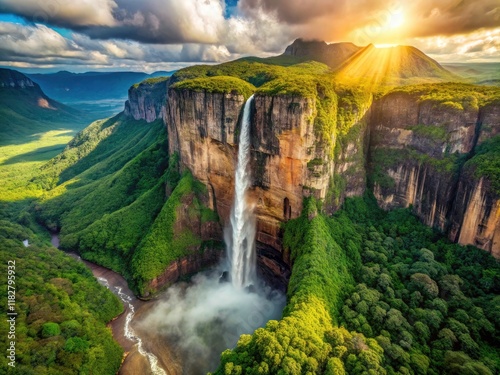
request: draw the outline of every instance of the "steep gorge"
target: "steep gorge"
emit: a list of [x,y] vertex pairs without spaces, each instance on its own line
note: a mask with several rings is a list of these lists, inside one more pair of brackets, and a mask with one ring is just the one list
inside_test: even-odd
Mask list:
[[[476,177],[474,162],[474,149],[500,132],[499,102],[483,100],[484,94],[473,86],[457,86],[458,100],[450,100],[448,96],[436,99],[436,92],[451,90],[446,84],[414,86],[414,92],[396,89],[373,102],[371,95],[338,87],[331,92],[318,85],[314,96],[272,93],[257,88],[251,112],[251,162],[253,181],[249,194],[256,206],[258,259],[261,271],[268,279],[284,286],[290,267],[289,255],[282,252],[282,223],[301,215],[303,198],[311,196],[324,200],[323,209],[329,213],[336,211],[346,197],[363,195],[367,186],[372,190],[380,206],[385,209],[411,206],[424,223],[448,234],[451,240],[479,247],[499,256],[499,198],[487,176]],[[240,120],[245,94],[236,90],[217,92],[209,89],[183,88],[167,83],[165,89],[166,104],[164,117],[169,136],[169,153],[178,155],[181,168],[189,170],[195,178],[207,187],[207,207],[217,212],[222,228],[227,224],[234,191],[233,180]]]

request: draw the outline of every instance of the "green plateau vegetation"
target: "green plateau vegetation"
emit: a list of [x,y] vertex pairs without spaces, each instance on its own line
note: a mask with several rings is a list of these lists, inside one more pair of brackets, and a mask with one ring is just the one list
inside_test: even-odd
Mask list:
[[376,97],[378,98],[387,93],[395,94],[400,93],[405,93],[417,97],[419,102],[430,101],[442,106],[443,109],[470,110],[475,110],[486,105],[500,102],[500,91],[498,87],[494,86],[483,86],[464,83],[452,82],[446,83],[438,83],[426,84],[403,86],[395,88],[382,88],[377,92]]
[[179,82],[173,85],[172,88],[181,90],[185,89],[195,91],[205,91],[211,93],[233,93],[242,94],[247,99],[252,95],[255,90],[255,86],[236,77],[224,76],[217,76],[215,77],[205,77],[195,78]]
[[[244,59],[213,66],[202,65],[185,68],[178,71],[173,75],[174,84],[172,88],[189,88],[195,90],[200,89],[217,90],[216,84],[219,82],[222,86],[221,92],[227,92],[232,89],[228,85],[235,84],[233,89],[240,90],[242,95],[249,90],[258,94],[269,95],[292,95],[306,97],[316,97],[316,83],[321,83],[325,78],[325,74],[329,72],[329,68],[323,64],[311,61],[288,66],[272,65]],[[245,85],[241,80],[247,82],[252,85]]]
[[148,78],[144,80],[134,84],[132,87],[137,88],[142,85],[152,85],[163,82],[167,82],[169,78],[169,76],[160,76],[158,77],[154,77]]
[[494,374],[500,371],[499,339],[500,317],[500,263],[483,250],[452,244],[439,233],[425,226],[408,210],[397,210],[387,213],[378,209],[373,198],[352,198],[345,201],[344,208],[331,217],[319,214],[313,200],[306,200],[302,216],[285,224],[284,249],[290,252],[293,268],[288,291],[288,303],[281,321],[271,321],[251,335],[242,335],[235,349],[222,353],[220,366],[214,374],[363,374]]

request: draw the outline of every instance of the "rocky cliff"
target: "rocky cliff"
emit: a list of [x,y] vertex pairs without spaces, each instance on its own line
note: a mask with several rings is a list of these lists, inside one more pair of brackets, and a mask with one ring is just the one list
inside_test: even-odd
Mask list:
[[412,206],[415,213],[427,224],[448,233],[450,238],[462,244],[471,244],[489,251],[500,256],[499,229],[499,197],[492,187],[491,182],[486,176],[478,176],[473,162],[475,150],[486,140],[500,132],[500,104],[480,104],[473,91],[453,101],[424,92],[406,92],[402,90],[386,95],[374,104],[371,118],[370,163],[373,191],[380,206],[385,209]]
[[[281,222],[300,216],[303,198],[312,195],[331,202],[325,206],[332,210],[340,205],[344,197],[363,194],[366,184],[366,175],[364,165],[364,147],[369,101],[364,107],[344,108],[347,104],[332,93],[331,101],[320,103],[320,98],[289,95],[268,95],[256,92],[251,110],[251,166],[253,182],[250,198],[255,204],[259,264],[264,272],[279,278],[288,271],[288,260],[281,255]],[[170,154],[178,153],[181,165],[190,170],[195,178],[206,185],[211,196],[209,207],[217,211],[223,226],[227,226],[234,193],[234,177],[241,112],[245,101],[244,96],[238,93],[215,93],[204,90],[169,88],[166,120],[169,136]],[[327,137],[318,130],[320,112],[333,116],[332,130]],[[347,109],[355,113],[348,119],[341,118],[347,124],[344,134],[336,128],[337,116]]]
[[[496,158],[483,152],[491,152],[490,142],[500,134],[500,103],[490,89],[458,84],[429,84],[396,89],[374,100],[369,90],[325,80],[320,65],[305,65],[303,69],[312,69],[313,74],[301,76],[297,69],[288,76],[273,78],[276,71],[250,71],[248,79],[262,84],[258,87],[233,75],[244,74],[230,66],[224,66],[224,75],[218,76],[217,69],[204,74],[205,67],[187,71],[167,82],[139,85],[129,91],[128,114],[149,120],[161,116],[167,126],[169,154],[179,161],[180,172],[189,170],[194,178],[206,187],[203,206],[215,212],[219,227],[194,235],[201,240],[183,256],[168,264],[147,281],[146,289],[153,291],[187,273],[191,273],[217,260],[217,249],[210,249],[203,255],[197,253],[202,242],[223,239],[222,228],[227,227],[234,195],[234,178],[243,106],[250,94],[254,93],[250,117],[252,187],[248,198],[254,203],[257,220],[257,247],[259,268],[266,279],[278,286],[285,287],[290,268],[290,260],[282,250],[281,224],[300,215],[304,197],[313,196],[323,201],[323,209],[330,214],[336,211],[347,197],[363,195],[367,186],[372,190],[380,206],[387,210],[402,207],[411,207],[424,223],[447,233],[452,240],[465,244],[473,244],[499,256],[500,210],[499,196],[500,184],[485,161]],[[185,221],[183,227],[190,228],[190,221]]]
[[148,122],[152,122],[157,119],[164,118],[166,113],[167,91],[168,81],[168,77],[161,77],[159,78],[151,78],[130,87],[128,93],[128,99],[125,104],[124,112],[126,116],[132,117],[136,120],[144,119]]

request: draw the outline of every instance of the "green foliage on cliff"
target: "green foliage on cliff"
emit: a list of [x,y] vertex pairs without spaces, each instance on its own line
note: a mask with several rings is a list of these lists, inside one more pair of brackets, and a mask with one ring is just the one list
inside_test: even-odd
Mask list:
[[132,87],[137,88],[142,85],[153,85],[158,83],[165,82],[166,83],[170,77],[168,76],[162,76],[158,77],[154,77],[148,78],[144,80],[133,85]]
[[388,170],[396,168],[405,163],[412,165],[419,165],[423,167],[431,168],[439,173],[447,174],[451,176],[457,173],[461,165],[463,165],[464,159],[463,155],[457,153],[451,154],[446,154],[441,158],[436,158],[413,149],[409,148],[400,149],[380,148],[370,150],[370,157],[371,170],[370,177],[370,184],[376,183],[383,188],[389,188],[394,186],[394,180],[388,175]]
[[479,179],[484,176],[489,180],[493,189],[497,196],[500,196],[500,137],[498,135],[484,142],[476,148],[474,157],[466,163],[465,167],[475,167],[475,177]]
[[206,77],[196,78],[179,82],[171,86],[174,89],[180,90],[184,89],[196,91],[204,91],[212,93],[231,93],[240,94],[247,98],[251,96],[255,90],[255,86],[239,78],[227,76],[215,76],[213,77]]
[[[117,297],[97,283],[91,272],[83,263],[79,262],[48,245],[26,227],[0,219],[0,261],[6,267],[9,261],[15,261],[15,287],[16,295],[15,312],[17,312],[15,338],[8,338],[9,326],[5,318],[0,324],[1,342],[3,348],[8,348],[11,340],[16,342],[16,365],[14,374],[68,374],[97,373],[105,375],[115,375],[121,363],[123,351],[113,339],[110,329],[105,325],[124,310]],[[7,270],[0,281],[2,290],[7,294]],[[8,369],[6,355],[1,355],[0,368]],[[7,302],[0,305],[0,312],[6,317]],[[30,246],[26,249],[21,242],[29,238]]]
[[[162,274],[167,267],[174,261],[192,253],[200,247],[201,241],[197,234],[192,231],[192,223],[218,220],[217,215],[210,215],[212,211],[204,207],[199,197],[206,193],[206,186],[194,179],[190,172],[186,172],[182,177],[156,218],[150,230],[134,253],[131,264],[131,272],[138,289],[142,295],[146,292],[145,287],[147,282]],[[182,212],[187,209],[187,216]]]
[[438,125],[426,125],[421,124],[408,127],[406,129],[413,131],[416,135],[424,137],[429,139],[435,142],[445,142],[448,138],[448,133],[446,127]]

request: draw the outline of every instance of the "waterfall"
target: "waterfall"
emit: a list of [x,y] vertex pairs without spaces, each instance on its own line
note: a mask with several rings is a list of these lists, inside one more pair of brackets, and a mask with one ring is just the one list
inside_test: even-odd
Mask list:
[[251,178],[250,171],[248,166],[250,157],[250,112],[253,95],[245,102],[242,121],[239,143],[238,158],[235,176],[235,194],[230,219],[230,233],[226,235],[226,243],[228,251],[228,257],[230,268],[230,275],[233,286],[240,288],[248,286],[255,283],[256,271],[255,238],[255,218],[253,214],[253,205],[250,205],[247,199],[247,191],[251,182]]

